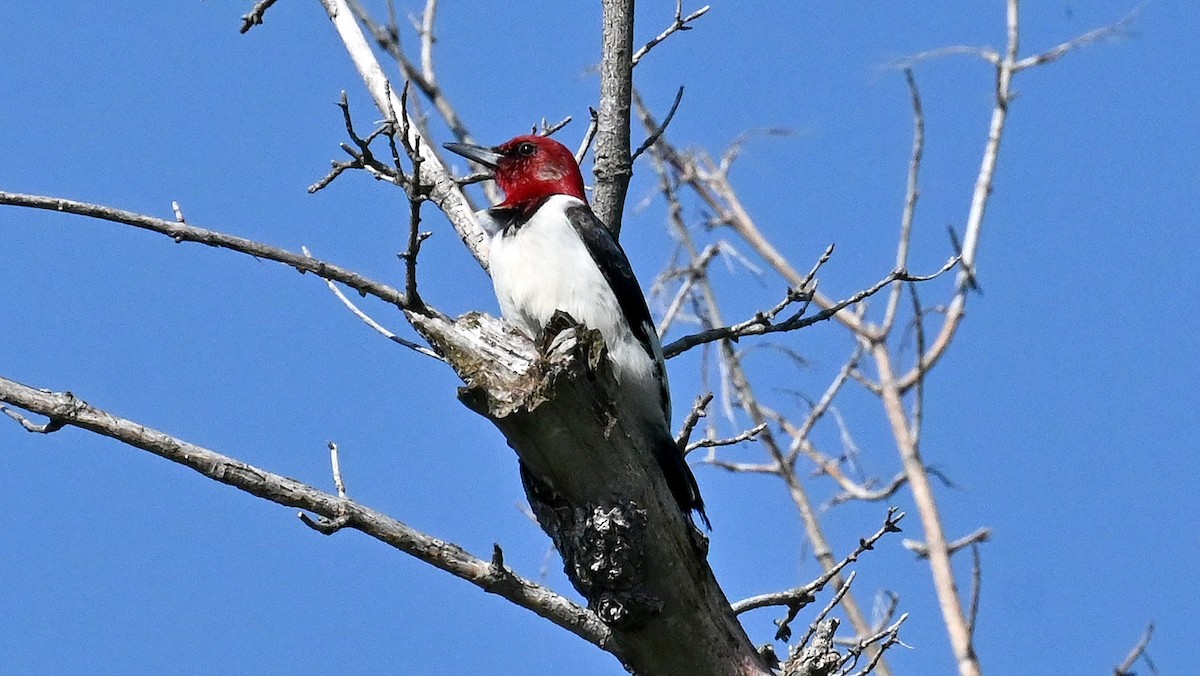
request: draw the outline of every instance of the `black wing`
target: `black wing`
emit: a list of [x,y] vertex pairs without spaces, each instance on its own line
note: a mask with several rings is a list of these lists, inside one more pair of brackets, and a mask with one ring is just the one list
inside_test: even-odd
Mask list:
[[666,416],[666,428],[655,431],[654,455],[665,476],[673,497],[685,514],[694,508],[707,527],[712,528],[704,511],[704,500],[700,495],[700,488],[679,446],[671,435],[671,389],[667,382],[666,360],[662,355],[662,346],[650,315],[650,310],[624,250],[600,220],[583,204],[566,209],[566,215],[610,287],[634,335],[654,361],[654,373],[661,385],[662,411]]
[[651,357],[655,365],[655,374],[661,385],[661,402],[668,427],[671,421],[671,405],[665,363],[660,341],[644,296],[626,255],[619,243],[613,238],[610,232],[586,205],[581,204],[567,208],[566,215],[611,288],[628,323],[634,336]]
[[696,510],[706,526],[711,529],[697,483],[682,451],[670,434],[671,406],[664,357],[659,337],[643,294],[626,255],[618,242],[587,206],[577,205],[566,209],[566,215],[611,288],[634,335],[652,358],[655,365],[655,374],[661,386],[660,391],[667,427],[656,431],[657,437],[654,441],[654,453],[674,498],[685,513]]

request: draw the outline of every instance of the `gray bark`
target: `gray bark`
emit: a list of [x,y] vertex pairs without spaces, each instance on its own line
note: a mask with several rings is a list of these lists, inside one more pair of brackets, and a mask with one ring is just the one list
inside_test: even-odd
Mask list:
[[527,337],[489,316],[472,313],[453,321],[441,316],[411,315],[414,326],[444,355],[466,383],[458,395],[465,404],[498,427],[538,485],[533,489],[538,518],[563,556],[568,576],[612,631],[613,651],[633,673],[648,675],[726,676],[769,673],[731,610],[705,559],[706,541],[676,505],[646,440],[637,430],[610,370],[599,333],[571,326],[547,338],[542,352]]

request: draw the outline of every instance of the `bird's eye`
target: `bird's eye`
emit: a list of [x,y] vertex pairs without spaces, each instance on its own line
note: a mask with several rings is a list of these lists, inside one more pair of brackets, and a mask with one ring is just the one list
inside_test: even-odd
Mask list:
[[519,143],[517,150],[518,154],[525,156],[532,156],[536,151],[536,146],[532,143],[528,142]]

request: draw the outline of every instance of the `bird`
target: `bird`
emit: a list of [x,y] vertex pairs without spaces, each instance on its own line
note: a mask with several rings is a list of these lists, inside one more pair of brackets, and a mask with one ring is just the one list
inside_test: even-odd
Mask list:
[[671,431],[671,402],[663,349],[646,301],[627,256],[614,235],[595,214],[587,201],[580,167],[569,149],[550,137],[534,134],[518,136],[493,148],[463,143],[445,143],[444,148],[491,169],[504,200],[476,216],[490,237],[489,270],[503,317],[535,339],[557,312],[562,312],[601,334],[608,349],[609,359],[622,396],[630,400],[641,428],[648,433],[655,457],[675,500],[686,516],[695,511],[708,529],[712,529],[696,479]]

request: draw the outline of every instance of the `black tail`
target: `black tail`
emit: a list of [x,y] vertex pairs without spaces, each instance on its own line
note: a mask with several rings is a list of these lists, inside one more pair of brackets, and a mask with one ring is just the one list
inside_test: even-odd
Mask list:
[[689,514],[694,510],[699,515],[707,530],[711,531],[712,526],[705,512],[703,499],[693,473],[685,458],[683,451],[669,434],[664,432],[655,445],[655,453],[656,459],[662,470],[672,494],[680,508],[685,514]]

